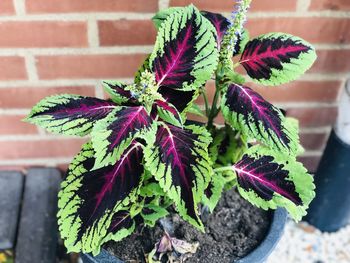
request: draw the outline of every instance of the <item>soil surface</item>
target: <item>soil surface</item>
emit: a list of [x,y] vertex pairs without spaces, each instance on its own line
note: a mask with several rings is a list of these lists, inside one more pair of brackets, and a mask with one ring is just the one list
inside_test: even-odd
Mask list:
[[206,227],[206,234],[202,233],[184,221],[176,214],[169,216],[154,228],[141,227],[132,235],[124,239],[120,242],[110,242],[106,244],[105,248],[112,254],[126,262],[139,263],[145,263],[145,255],[151,251],[164,234],[163,225],[165,225],[167,230],[171,236],[184,240],[191,243],[199,242],[199,247],[196,254],[186,260],[185,263],[226,263],[242,258],[259,245],[266,235],[270,225],[271,219],[271,212],[265,211],[255,207],[240,197],[236,190],[230,190],[224,194],[215,210],[213,214],[208,214],[202,218],[203,222]]

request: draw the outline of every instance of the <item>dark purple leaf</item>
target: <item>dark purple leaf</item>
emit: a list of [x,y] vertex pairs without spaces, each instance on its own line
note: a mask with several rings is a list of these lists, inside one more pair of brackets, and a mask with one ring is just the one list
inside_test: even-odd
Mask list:
[[176,107],[176,108],[179,112],[183,112],[185,109],[189,107],[193,100],[194,101],[198,96],[198,92],[194,91],[183,91],[172,89],[165,88],[161,88],[158,90],[161,95],[162,93],[163,98]]
[[27,121],[46,129],[51,132],[60,134],[84,136],[90,132],[95,122],[106,117],[112,110],[116,108],[115,104],[111,102],[95,98],[63,94],[65,95],[57,95],[45,98],[36,105],[33,108],[26,120]]
[[279,194],[288,199],[297,205],[302,205],[303,203],[299,195],[296,190],[294,183],[289,178],[289,171],[284,169],[284,165],[274,162],[274,157],[270,156],[252,157],[247,154],[243,156],[242,160],[233,166],[233,168],[237,175],[238,183],[240,187],[247,191],[253,190],[258,196],[266,201],[268,201],[272,199],[275,193]]
[[230,25],[230,21],[225,17],[220,14],[210,12],[206,11],[202,11],[203,16],[207,18],[213,25],[215,28],[217,33],[217,37],[218,47],[220,49],[223,38],[227,30]]
[[[210,51],[205,49],[211,44],[210,31],[204,31],[203,27],[205,23],[201,15],[194,10],[187,10],[192,13],[188,17],[184,16],[186,12],[180,13],[175,12],[167,21],[173,27],[171,31],[163,32],[169,40],[165,40],[165,37],[161,33],[158,37],[157,41],[161,40],[166,41],[162,49],[162,53],[154,57],[151,56],[151,66],[156,77],[156,81],[159,87],[163,87],[177,89],[182,89],[185,84],[188,86],[194,83],[197,77],[195,73],[199,70],[195,66],[201,64],[201,68],[205,70],[205,67],[211,68],[212,61],[211,60],[215,55],[214,49]],[[201,41],[206,41],[205,45],[199,49],[195,45]],[[182,22],[178,21],[176,22],[171,20],[176,17],[184,21]],[[160,30],[160,32],[165,29],[165,22]],[[201,63],[207,60],[209,64]]]
[[216,47],[215,33],[215,29],[208,20],[204,18],[194,6],[189,6],[184,8],[174,9],[170,12],[166,12],[166,19],[159,29],[155,48],[150,57],[150,68],[155,73],[156,81],[159,87],[159,93],[163,95],[163,98],[175,106],[179,112],[183,112],[198,95],[198,91],[211,77],[215,70],[217,65],[218,51]]
[[119,226],[117,220],[124,212],[115,213],[123,209],[123,207],[129,204],[136,194],[141,185],[144,169],[142,163],[143,156],[141,143],[133,142],[123,153],[119,160],[115,164],[92,171],[95,162],[94,153],[90,142],[83,149],[75,158],[69,168],[66,179],[62,184],[62,188],[59,195],[59,206],[60,210],[58,214],[61,235],[65,241],[66,246],[74,252],[76,246],[82,246],[80,251],[89,252],[99,250],[103,239],[110,233],[114,233],[123,226],[129,225],[129,218],[119,219]]
[[113,233],[114,234],[123,229],[128,229],[132,228],[134,224],[134,220],[131,217],[129,211],[125,211],[123,210],[115,213],[112,218],[108,231],[109,233]]
[[152,120],[143,106],[133,107],[119,107],[104,119],[97,123],[94,127],[92,134],[92,140],[96,154],[96,168],[98,168],[112,163],[119,159],[120,155],[131,142],[133,140],[151,128]]
[[205,129],[194,126],[190,126],[184,129],[169,125],[162,124],[157,130],[155,145],[150,149],[145,152],[146,158],[146,162],[152,174],[154,174],[164,191],[168,193],[168,196],[174,200],[180,214],[191,223],[197,226],[202,227],[197,211],[197,204],[201,199],[204,192],[205,185],[211,174],[211,170],[206,152],[209,142]]
[[240,64],[244,67],[251,78],[257,82],[268,85],[276,85],[288,82],[294,80],[306,71],[312,65],[316,58],[316,55],[314,49],[310,44],[303,40],[294,36],[280,33],[270,33],[272,34],[263,35],[248,42],[240,60]]
[[296,153],[298,149],[298,134],[296,128],[286,121],[280,110],[265,100],[257,93],[248,87],[235,84],[231,84],[228,88],[222,100],[222,108],[225,119],[236,129],[240,131],[249,138],[255,138],[265,143],[270,146],[281,150],[286,149],[292,153]]
[[127,85],[116,81],[104,81],[103,84],[106,91],[111,97],[111,99],[115,102],[120,105],[124,105],[128,103],[135,103],[136,101],[132,96],[129,90],[126,90]]
[[163,87],[177,89],[181,89],[184,82],[193,83],[196,78],[190,74],[194,67],[194,60],[197,55],[194,44],[196,35],[195,33],[198,29],[196,26],[192,27],[193,21],[190,20],[187,26],[182,29],[179,33],[177,38],[172,41],[167,43],[164,49],[165,51],[163,55],[164,56],[156,57],[152,66],[154,71],[156,75],[156,79],[158,86]]

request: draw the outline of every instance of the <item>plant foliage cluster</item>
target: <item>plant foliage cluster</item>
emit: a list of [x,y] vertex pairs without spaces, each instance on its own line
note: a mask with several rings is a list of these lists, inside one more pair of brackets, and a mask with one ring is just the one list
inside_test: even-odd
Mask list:
[[[35,106],[26,120],[57,134],[84,136],[88,135],[90,139],[72,161],[59,194],[59,229],[68,251],[98,254],[102,244],[111,240],[118,241],[134,232],[136,224],[154,225],[157,220],[167,215],[170,207],[174,207],[181,217],[204,232],[198,206],[206,206],[213,211],[223,191],[236,187],[243,198],[264,209],[282,207],[286,208],[295,220],[300,220],[314,196],[313,179],[296,159],[303,149],[299,143],[298,124],[295,120],[285,117],[281,110],[270,103],[246,84],[246,77],[235,72],[238,66],[243,67],[252,82],[268,86],[274,86],[294,80],[304,73],[316,59],[315,49],[308,43],[297,37],[282,33],[272,33],[249,39],[249,32],[243,28],[250,0],[241,0],[232,18],[228,19],[219,14],[202,11],[193,6],[172,8],[158,12],[153,19],[158,32],[154,49],[137,72],[133,85],[110,80],[103,82],[105,90],[110,96],[109,100],[65,94],[52,96],[44,99]],[[214,99],[210,104],[207,98],[206,83],[215,78],[216,87]],[[207,117],[207,123],[197,123],[187,119],[189,113]],[[220,126],[214,124],[214,120],[222,112],[226,125]],[[198,96],[204,96],[205,105],[203,109],[194,103]]]

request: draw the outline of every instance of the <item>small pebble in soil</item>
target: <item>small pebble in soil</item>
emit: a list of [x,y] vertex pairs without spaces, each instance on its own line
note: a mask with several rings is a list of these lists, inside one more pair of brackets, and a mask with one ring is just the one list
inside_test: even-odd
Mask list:
[[[249,203],[240,197],[236,190],[230,190],[224,194],[214,212],[205,218],[205,222],[206,234],[202,233],[181,219],[177,214],[173,214],[165,220],[172,223],[173,234],[176,238],[184,240],[191,243],[199,242],[199,247],[196,254],[186,260],[186,263],[227,263],[242,258],[255,248],[265,237],[270,225],[271,217],[271,212],[265,211],[253,206]],[[159,223],[155,228],[141,227],[132,235],[128,237],[121,242],[109,242],[105,247],[110,253],[123,260],[128,262],[132,261],[145,263],[145,259],[144,255],[150,252],[163,235],[164,231]]]

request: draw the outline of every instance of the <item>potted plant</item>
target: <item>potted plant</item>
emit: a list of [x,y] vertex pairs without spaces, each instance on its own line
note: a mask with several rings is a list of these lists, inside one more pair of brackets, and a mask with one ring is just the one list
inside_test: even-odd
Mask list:
[[[219,258],[219,262],[230,261],[230,255],[225,254],[235,242],[233,236],[225,239],[227,232],[233,228],[235,218],[241,218],[234,231],[244,230],[238,234],[244,239],[265,223],[265,230],[259,235],[277,235],[276,243],[285,219],[282,209],[277,213],[271,227],[278,232],[268,232],[270,225],[270,213],[255,208],[255,221],[249,223],[249,218],[253,218],[252,208],[245,200],[263,209],[285,208],[296,221],[301,219],[314,196],[313,180],[301,163],[296,161],[296,157],[302,150],[299,141],[297,121],[284,116],[282,112],[245,84],[246,78],[235,71],[238,66],[244,67],[251,81],[269,86],[279,85],[294,80],[306,71],[316,59],[315,49],[308,43],[298,37],[281,33],[271,33],[249,40],[248,33],[243,27],[251,0],[238,1],[238,8],[231,19],[209,12],[201,12],[194,6],[170,8],[157,13],[153,20],[158,32],[155,47],[136,74],[134,83],[130,85],[116,81],[104,81],[104,88],[110,96],[109,100],[73,95],[58,95],[45,98],[34,107],[26,120],[54,133],[81,136],[89,135],[90,141],[84,145],[70,165],[59,195],[58,223],[61,236],[69,252],[83,252],[86,261],[100,254],[103,244],[108,250],[89,262],[121,262],[112,256],[113,250],[134,253],[145,252],[139,261],[158,262],[215,262],[214,258]],[[211,78],[215,79],[216,88],[214,98],[210,106],[204,86]],[[187,120],[188,112],[206,116],[206,123],[198,123]],[[221,111],[225,120],[225,126],[214,125],[214,120]],[[203,96],[205,103],[204,113],[194,102],[198,96]],[[208,244],[204,231],[210,229],[213,239]],[[199,250],[207,256],[202,261],[197,258]],[[209,246],[215,242],[219,244],[214,253]],[[266,251],[274,246],[263,243]],[[227,244],[223,248],[218,239]],[[136,260],[128,256],[122,260]],[[223,193],[225,201],[219,201]],[[260,260],[267,256],[260,254]]]

